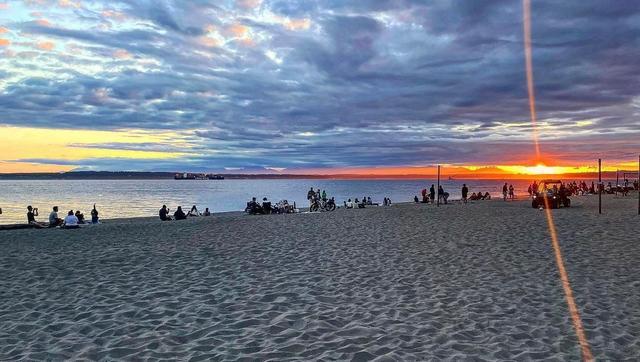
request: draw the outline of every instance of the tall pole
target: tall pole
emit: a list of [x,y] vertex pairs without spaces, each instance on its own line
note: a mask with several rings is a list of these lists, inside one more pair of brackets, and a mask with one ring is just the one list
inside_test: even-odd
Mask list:
[[440,189],[440,171],[441,167],[439,164],[437,167],[437,188],[436,192],[437,202],[437,207],[439,207],[440,201],[439,203],[440,197],[439,191]]
[[638,161],[638,198],[638,215],[640,215],[640,156],[639,154]]
[[619,169],[617,169],[616,172],[616,186],[620,185],[619,180]]
[[602,214],[602,204],[601,206],[602,198],[602,186],[601,167],[601,159],[598,159],[598,169],[599,181],[598,185],[599,205],[599,214]]

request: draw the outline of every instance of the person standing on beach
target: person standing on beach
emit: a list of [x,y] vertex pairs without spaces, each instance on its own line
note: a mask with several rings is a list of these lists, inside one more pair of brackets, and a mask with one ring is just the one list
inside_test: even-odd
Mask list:
[[508,191],[508,186],[506,182],[503,186],[502,190],[503,194],[503,200],[506,201],[507,201]]
[[308,190],[307,198],[309,202],[309,203],[310,208],[313,203],[315,196],[315,192],[313,188],[311,187],[309,191]]
[[514,188],[512,184],[509,187],[509,197],[512,201],[513,200],[515,199]]
[[433,183],[430,188],[430,191],[429,195],[432,203],[436,202],[435,201],[435,186]]
[[466,204],[467,203],[468,191],[469,191],[467,186],[465,185],[467,184],[463,184],[462,191],[461,189],[462,194],[462,198],[464,203]]

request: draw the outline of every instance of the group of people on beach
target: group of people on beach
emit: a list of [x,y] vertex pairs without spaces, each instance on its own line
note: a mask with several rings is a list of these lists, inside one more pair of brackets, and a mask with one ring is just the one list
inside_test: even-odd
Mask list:
[[[379,203],[374,203],[369,195],[368,197],[364,196],[360,201],[357,197],[352,202],[351,198],[343,202],[343,207],[346,209],[362,208],[366,208],[366,206],[379,206]],[[391,203],[390,199],[384,197],[384,206],[389,206]]]
[[253,197],[251,201],[247,202],[247,205],[245,209],[245,212],[251,215],[268,214],[277,214],[294,213],[298,211],[295,201],[292,205],[286,200],[282,200],[278,202],[275,205],[264,196],[261,203],[258,202],[256,197]]
[[[422,198],[421,202],[418,196],[414,196],[414,203],[436,203],[436,188],[434,184],[432,184],[428,191],[426,188],[421,191]],[[437,196],[438,200],[437,201],[443,203],[447,205],[450,194],[444,190],[443,186],[439,184]]]
[[59,209],[57,205],[53,207],[48,219],[49,223],[39,222],[35,219],[39,216],[39,211],[37,207],[27,206],[27,221],[29,225],[38,228],[52,228],[59,227],[67,229],[74,229],[78,228],[83,224],[99,224],[99,213],[94,203],[91,213],[91,222],[86,221],[83,213],[79,210],[74,211],[70,209],[64,218],[59,217]]
[[491,196],[488,191],[487,193],[486,191],[484,195],[480,190],[478,193],[474,192],[469,196],[469,189],[466,184],[463,184],[461,191],[462,195],[462,200],[465,204],[469,201],[491,200]]
[[176,210],[173,214],[173,217],[171,217],[169,209],[165,204],[159,211],[159,216],[160,220],[164,221],[179,220],[184,220],[188,217],[211,216],[212,214],[209,209],[210,208],[205,208],[204,212],[200,213],[198,210],[196,205],[193,205],[191,209],[188,213],[184,213],[181,206],[178,206]]
[[509,185],[505,182],[502,188],[503,198],[504,201],[511,200],[515,200],[515,190],[513,184]]

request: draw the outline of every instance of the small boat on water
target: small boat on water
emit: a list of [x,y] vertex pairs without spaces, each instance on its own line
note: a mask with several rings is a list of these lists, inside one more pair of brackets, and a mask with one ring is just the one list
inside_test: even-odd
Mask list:
[[195,173],[177,173],[174,177],[175,180],[224,180],[224,176],[220,175],[213,174]]

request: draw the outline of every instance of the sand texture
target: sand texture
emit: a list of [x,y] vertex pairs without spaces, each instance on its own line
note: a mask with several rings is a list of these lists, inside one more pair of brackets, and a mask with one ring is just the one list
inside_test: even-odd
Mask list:
[[[163,223],[155,219],[113,220],[102,225],[78,230],[21,230],[0,232],[0,360],[139,360],[143,359],[252,361],[317,360],[389,361],[426,360],[580,360],[581,356],[557,270],[544,212],[529,207],[527,202],[492,201],[442,206],[408,204],[328,213],[259,216],[226,215]],[[605,197],[605,215],[597,216],[596,197],[574,199],[575,208],[553,211],[568,273],[595,359],[640,361],[640,219],[635,210],[637,199]]]

